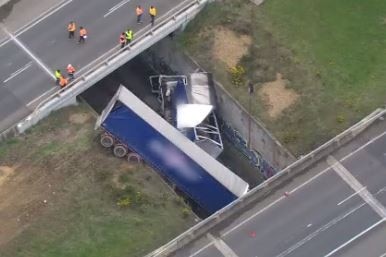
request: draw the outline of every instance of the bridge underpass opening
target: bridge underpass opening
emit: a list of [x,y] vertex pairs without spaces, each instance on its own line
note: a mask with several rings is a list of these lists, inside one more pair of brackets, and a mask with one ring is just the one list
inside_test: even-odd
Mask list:
[[[159,71],[155,70],[155,67],[159,67],[159,65],[149,62],[149,58],[145,55],[150,53],[145,52],[125,64],[84,92],[79,97],[84,100],[98,113],[102,111],[113,96],[120,85],[122,84],[138,97],[146,104],[156,112],[160,113],[160,104],[155,95],[151,92],[151,88],[149,80],[149,76],[156,75],[160,75]],[[258,171],[252,167],[247,159],[229,142],[223,138],[224,144],[224,152],[219,156],[218,160],[223,164],[250,184],[250,188],[259,184],[262,180],[259,180]],[[162,74],[165,75],[175,75],[170,69],[168,74]],[[196,213],[200,214],[198,210],[195,208]],[[166,38],[165,40],[171,40]]]

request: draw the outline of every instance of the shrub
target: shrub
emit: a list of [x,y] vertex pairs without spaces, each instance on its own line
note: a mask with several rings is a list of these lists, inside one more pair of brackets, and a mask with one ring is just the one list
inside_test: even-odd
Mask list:
[[241,86],[245,84],[245,74],[246,72],[243,66],[239,65],[234,66],[236,67],[231,67],[229,70],[229,71],[231,78],[231,83],[237,87]]
[[185,219],[189,217],[190,213],[190,212],[189,208],[185,207],[182,209],[182,217],[185,218]]
[[129,197],[127,196],[123,197],[122,196],[119,200],[118,198],[117,205],[122,208],[127,208],[131,205],[131,201]]
[[346,119],[345,119],[344,115],[338,115],[336,118],[337,123],[341,124],[345,122]]

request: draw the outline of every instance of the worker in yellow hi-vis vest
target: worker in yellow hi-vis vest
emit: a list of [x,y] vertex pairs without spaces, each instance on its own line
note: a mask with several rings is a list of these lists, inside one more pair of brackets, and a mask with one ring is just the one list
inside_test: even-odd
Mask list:
[[155,18],[157,14],[157,10],[154,6],[150,6],[149,10],[149,14],[151,18],[151,24],[153,27],[155,19]]

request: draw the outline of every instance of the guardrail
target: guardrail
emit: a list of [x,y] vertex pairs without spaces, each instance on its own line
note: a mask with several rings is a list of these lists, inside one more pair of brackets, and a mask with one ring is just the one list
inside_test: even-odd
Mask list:
[[377,120],[386,115],[386,109],[378,109],[351,127],[327,142],[317,148],[293,163],[240,198],[226,206],[209,217],[191,228],[168,243],[145,256],[146,257],[165,257],[205,234],[221,222],[241,211],[245,207],[253,203],[255,204],[273,191],[279,188],[288,181],[303,173],[310,165],[326,157],[341,146],[349,142]]
[[[88,75],[92,73],[99,68],[107,64],[109,60],[111,60],[122,53],[131,49],[135,45],[139,43],[140,41],[161,28],[170,20],[175,20],[179,14],[184,12],[188,9],[193,5],[201,4],[201,2],[206,2],[206,0],[202,1],[198,0],[186,0],[170,10],[160,18],[156,20],[156,25],[152,28],[150,24],[146,26],[139,31],[135,33],[135,39],[131,43],[127,45],[123,48],[118,44],[90,63],[80,69],[77,73],[82,75],[77,78],[64,88],[59,90],[50,96],[40,103],[35,109],[35,111],[39,109],[42,105],[48,102],[53,98],[59,96],[65,92],[78,83],[84,81]],[[175,11],[178,10],[178,12]]]
[[81,75],[64,88],[57,91],[38,104],[32,113],[23,121],[17,125],[18,132],[22,133],[31,126],[35,124],[41,119],[48,115],[50,111],[57,109],[63,106],[65,102],[70,101],[104,77],[158,41],[195,17],[195,16],[210,0],[185,0],[162,16],[156,20],[156,24],[152,27],[149,25],[135,33],[135,39],[128,45],[121,49],[118,44],[114,47],[78,71]]

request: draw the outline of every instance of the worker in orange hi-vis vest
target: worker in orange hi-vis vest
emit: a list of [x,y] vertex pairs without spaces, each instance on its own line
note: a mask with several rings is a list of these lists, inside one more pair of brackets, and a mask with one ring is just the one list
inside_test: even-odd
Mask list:
[[67,86],[68,82],[68,80],[63,76],[61,76],[59,82],[60,87],[63,88],[66,86]]
[[136,8],[137,24],[141,24],[142,22],[142,15],[144,11],[143,9],[139,4]]
[[70,22],[67,27],[68,33],[68,38],[70,38],[70,39],[75,37],[76,25],[74,21],[70,21]]
[[155,18],[157,14],[157,10],[154,6],[150,6],[149,10],[149,14],[151,18],[151,25],[154,26]]
[[81,43],[85,43],[85,39],[87,38],[87,30],[83,27],[81,25],[79,33],[79,39],[78,43],[80,44]]

